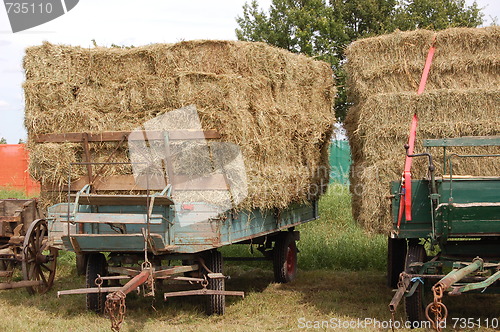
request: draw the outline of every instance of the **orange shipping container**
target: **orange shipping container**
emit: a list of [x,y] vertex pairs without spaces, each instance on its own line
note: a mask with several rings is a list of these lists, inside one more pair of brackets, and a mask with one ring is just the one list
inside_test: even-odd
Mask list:
[[28,172],[28,152],[23,144],[0,144],[0,187],[4,187],[23,192],[30,196],[37,196],[40,192],[40,184],[31,178]]

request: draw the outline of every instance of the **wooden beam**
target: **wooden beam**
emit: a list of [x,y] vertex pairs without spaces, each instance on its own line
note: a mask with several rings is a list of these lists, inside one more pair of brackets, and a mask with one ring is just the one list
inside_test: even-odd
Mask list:
[[[193,178],[192,176],[180,175],[174,176],[174,189],[182,191],[197,190],[227,190],[228,188],[226,181],[223,174],[214,174],[209,176]],[[97,191],[144,191],[147,189],[137,184],[133,175],[112,175],[110,176],[100,176],[95,179],[93,187]],[[166,185],[164,177],[159,175],[151,178],[149,182],[150,186],[150,190],[158,191],[163,190]],[[89,183],[87,175],[71,182],[70,191],[75,192],[81,190],[85,185]],[[44,184],[41,190],[46,191],[67,192],[68,186],[60,186],[48,184]]]
[[[79,199],[79,204],[84,205],[97,205],[104,206],[102,205],[113,206],[122,206],[143,205],[145,206],[147,202],[151,200],[151,196],[141,195],[104,195],[82,194]],[[155,199],[155,205],[172,205],[173,201],[167,197],[161,196],[157,196]],[[75,197],[71,197],[73,202]]]
[[[99,176],[94,181],[94,188],[98,191],[128,191],[137,190],[139,191],[147,189],[137,185],[133,175],[113,175],[111,176]],[[78,179],[71,182],[70,192],[80,191],[89,181],[87,176],[83,176]],[[152,178],[150,182],[150,190],[164,190],[164,178],[158,175],[158,179]],[[43,191],[61,191],[66,192],[68,189],[67,185],[65,186],[59,186],[52,184],[45,184],[41,187]]]
[[[148,140],[164,140],[164,132],[168,132],[170,140],[178,140],[201,139],[203,138],[208,139],[217,139],[221,137],[217,130],[212,129],[203,131],[197,130],[180,130],[158,131],[148,131],[147,136]],[[83,142],[86,133],[60,133],[58,134],[43,134],[37,135],[34,139],[36,143],[45,143],[52,142],[56,143],[71,142]],[[120,142],[124,137],[128,138],[130,131],[121,131],[119,132],[88,133],[88,142]]]
[[205,177],[200,177],[194,178],[190,176],[182,175],[178,175],[174,176],[174,181],[173,188],[177,191],[188,191],[219,190],[228,190],[228,186],[225,179],[224,174],[215,174]]

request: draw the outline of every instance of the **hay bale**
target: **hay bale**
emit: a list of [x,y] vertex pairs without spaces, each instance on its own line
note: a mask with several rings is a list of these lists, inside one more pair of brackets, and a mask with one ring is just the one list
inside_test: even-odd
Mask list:
[[360,103],[371,95],[381,93],[416,92],[420,81],[422,71],[431,42],[436,34],[436,51],[434,57],[430,76],[426,87],[426,91],[441,89],[455,89],[486,88],[498,86],[498,73],[500,69],[500,60],[498,56],[500,49],[500,28],[496,26],[478,29],[462,28],[454,28],[441,31],[437,33],[426,30],[419,30],[408,32],[398,32],[371,38],[361,39],[351,44],[346,50],[349,92],[352,100]]
[[[351,171],[351,191],[353,195],[353,214],[367,231],[384,233],[390,229],[390,202],[385,198],[389,193],[389,182],[400,179],[404,165],[405,153],[403,146],[407,142],[412,114],[417,113],[419,117],[416,151],[423,151],[422,139],[500,134],[499,104],[500,100],[500,27],[489,27],[478,29],[457,28],[441,31],[436,34],[436,51],[425,92],[418,97],[416,93],[429,47],[435,32],[420,30],[409,32],[398,32],[387,35],[359,40],[350,45],[346,52],[348,58],[347,67],[349,86],[349,96],[354,104],[348,112],[346,126],[351,146],[353,163]],[[493,158],[459,160],[454,165],[454,170],[460,174],[479,175],[500,175],[500,164]],[[412,170],[414,179],[426,176],[426,160],[416,157]],[[478,149],[456,148],[447,151],[467,154],[480,152],[489,153],[500,153],[498,146]],[[438,175],[442,173],[441,149],[434,148],[429,150],[434,155]]]
[[[129,131],[162,114],[192,104],[197,108],[203,129],[217,129],[222,137],[222,141],[236,143],[242,150],[248,177],[248,196],[242,204],[241,208],[279,208],[320,195],[328,181],[328,172],[314,172],[328,166],[327,150],[334,120],[332,106],[335,93],[332,70],[328,64],[260,43],[225,41],[191,41],[175,44],[158,44],[128,49],[106,48],[99,47],[90,49],[45,43],[40,46],[27,48],[24,60],[26,79],[24,86],[26,99],[25,120],[32,159],[29,172],[42,183],[66,184],[67,178],[65,162],[83,160],[82,151],[78,145],[64,144],[35,144],[32,140],[35,134],[78,132]],[[113,148],[108,144],[93,145],[92,155],[102,162]],[[121,149],[114,161],[127,160],[127,151]],[[130,174],[130,168],[122,168],[106,174]],[[86,173],[82,167],[73,173],[75,178]],[[61,152],[65,157],[57,158]]]

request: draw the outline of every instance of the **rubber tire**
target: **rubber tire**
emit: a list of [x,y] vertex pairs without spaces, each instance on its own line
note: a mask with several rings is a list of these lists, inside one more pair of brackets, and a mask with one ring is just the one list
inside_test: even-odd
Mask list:
[[397,288],[399,279],[399,274],[405,270],[405,265],[407,249],[407,244],[406,239],[395,239],[388,237],[388,248],[387,271],[387,286],[393,289]]
[[[411,297],[405,297],[405,309],[408,321],[412,322],[412,327],[414,322],[421,322],[426,321],[425,313],[424,294],[424,286],[420,283]],[[426,258],[426,254],[424,246],[415,241],[409,240],[408,247],[405,264],[405,271],[408,273],[414,273],[419,271],[412,271],[409,265],[416,262],[425,262]]]
[[[208,315],[224,315],[225,311],[225,295],[208,295],[207,298],[208,298],[206,311]],[[205,263],[208,269],[210,269],[214,273],[223,273],[223,261],[222,254],[216,250],[210,250],[205,257]],[[212,279],[208,278],[208,284],[207,288],[213,290],[225,290],[225,279]]]
[[[88,255],[86,269],[86,288],[96,287],[95,280],[98,274],[101,276],[106,276],[107,272],[106,271],[107,264],[105,256],[101,253],[93,253]],[[86,294],[86,307],[88,311],[93,311],[100,314],[104,312],[104,308],[106,297],[106,293],[96,293],[92,294]],[[107,281],[102,283],[102,287],[107,286]]]
[[88,255],[86,254],[76,254],[76,267],[77,275],[81,276],[86,274],[86,267]]
[[275,246],[273,250],[273,266],[275,281],[278,283],[286,283],[291,282],[296,279],[297,269],[297,248],[294,236],[292,232],[285,232],[279,236],[275,243]]

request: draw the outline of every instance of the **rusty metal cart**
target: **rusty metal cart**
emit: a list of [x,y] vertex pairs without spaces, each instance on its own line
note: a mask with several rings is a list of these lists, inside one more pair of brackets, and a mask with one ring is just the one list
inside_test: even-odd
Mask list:
[[[2,199],[0,203],[0,276],[3,280],[0,284],[0,289],[26,288],[30,294],[45,293],[52,287],[55,275],[58,250],[50,245],[48,238],[48,226],[46,221],[41,218],[40,212],[37,207],[37,201],[33,199]],[[17,281],[16,270],[21,270],[23,280]]]
[[[225,290],[225,281],[227,276],[223,274],[223,258],[217,248],[232,244],[255,244],[264,258],[273,261],[275,281],[284,283],[294,280],[297,269],[297,242],[300,233],[294,230],[295,226],[318,218],[317,201],[300,204],[294,204],[284,209],[264,210],[240,210],[232,209],[221,213],[212,205],[201,202],[175,202],[171,193],[192,190],[227,189],[227,180],[224,174],[211,175],[203,179],[188,180],[181,174],[174,174],[167,163],[168,183],[165,187],[140,188],[131,175],[102,176],[91,167],[98,169],[123,163],[91,162],[89,144],[104,142],[117,142],[118,146],[128,139],[130,132],[110,132],[98,134],[53,134],[38,137],[38,142],[82,142],[87,162],[73,163],[72,167],[87,167],[88,175],[70,183],[68,189],[69,202],[55,205],[48,209],[49,232],[51,241],[62,249],[75,252],[86,261],[86,288],[58,292],[58,295],[75,294],[86,294],[87,309],[99,312],[105,311],[111,318],[113,329],[119,329],[125,313],[125,298],[127,294],[142,287],[145,295],[155,295],[159,282],[168,285],[168,281],[185,282],[186,290],[164,292],[164,299],[177,296],[205,295],[207,299],[207,314],[223,314],[225,310],[225,296],[244,296],[243,292]],[[221,137],[216,131],[175,131],[148,133],[161,140],[168,146],[169,142],[181,140],[214,139]],[[134,190],[134,194],[116,194],[120,192]],[[191,185],[189,189],[184,186],[188,181]]]

